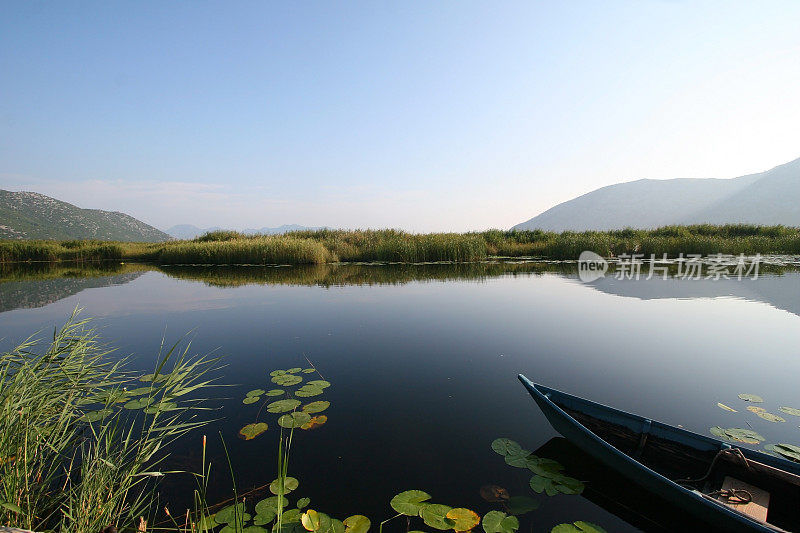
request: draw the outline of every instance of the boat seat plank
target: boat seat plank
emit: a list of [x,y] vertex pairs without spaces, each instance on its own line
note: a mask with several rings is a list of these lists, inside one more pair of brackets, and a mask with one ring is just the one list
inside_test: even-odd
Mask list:
[[766,522],[770,498],[770,494],[759,488],[739,480],[730,476],[725,476],[722,487],[723,490],[744,490],[749,492],[752,496],[752,500],[745,504],[740,503],[738,504],[726,502],[724,498],[720,499],[725,505],[733,509],[761,522]]

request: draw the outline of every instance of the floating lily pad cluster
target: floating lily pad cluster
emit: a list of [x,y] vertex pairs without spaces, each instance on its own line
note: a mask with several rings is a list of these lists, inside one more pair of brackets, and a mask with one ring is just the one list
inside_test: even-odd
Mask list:
[[570,524],[559,524],[551,529],[551,533],[607,533],[605,529],[595,524],[583,521],[577,521]]
[[118,408],[129,410],[140,410],[149,415],[153,415],[163,412],[178,410],[179,406],[174,400],[179,396],[187,392],[168,381],[172,376],[168,373],[161,374],[148,374],[140,377],[139,381],[151,384],[147,386],[130,388],[122,387],[98,391],[78,399],[75,404],[87,408],[81,418],[83,421],[91,423],[101,421],[118,412]]
[[[756,445],[761,443],[765,438],[751,429],[737,428],[731,428],[725,429],[719,426],[715,426],[709,429],[712,434],[724,440],[733,442]],[[766,451],[784,458],[795,461],[800,461],[795,449],[800,450],[797,446],[789,444],[775,444],[764,447]],[[767,421],[775,423],[787,422],[785,418],[776,414],[768,412],[765,408],[758,405],[749,405],[746,410]],[[737,395],[740,400],[756,404],[764,403],[764,399],[758,395],[747,393]],[[800,417],[800,409],[781,405],[778,410],[785,415]],[[737,413],[738,411],[722,403],[717,403],[718,407],[724,410]]]
[[[280,369],[270,372],[270,382],[282,388],[275,388],[268,390],[260,388],[249,391],[242,400],[243,404],[253,404],[261,401],[263,396],[272,399],[265,407],[267,412],[280,415],[276,421],[282,428],[310,430],[318,428],[327,422],[327,415],[319,415],[330,406],[330,402],[322,400],[312,401],[304,405],[305,398],[321,395],[331,384],[327,381],[321,379],[304,382],[303,374],[310,374],[316,372],[316,368],[305,368],[296,367],[285,370]],[[267,423],[253,423],[246,426],[240,430],[239,436],[247,441],[267,430]],[[255,431],[257,426],[260,431]],[[297,389],[291,390],[299,385]]]
[[[444,504],[430,503],[431,495],[421,490],[407,490],[396,495],[390,501],[390,506],[400,515],[404,515],[408,517],[420,517],[426,525],[432,528],[442,530],[453,530],[457,532],[469,531],[481,523],[481,517],[470,509],[459,507],[454,508]],[[515,529],[509,529],[508,533],[512,533],[519,527],[517,522]]]
[[498,438],[493,441],[491,447],[495,452],[504,457],[506,463],[517,468],[526,468],[535,473],[529,483],[531,488],[538,493],[545,493],[549,496],[554,496],[560,493],[571,495],[581,494],[584,489],[584,484],[578,480],[562,473],[564,466],[554,460],[536,456],[528,450],[524,449],[515,441],[505,438]]
[[[282,484],[283,494],[288,494],[298,488],[299,484],[298,480],[289,476],[281,482],[278,478],[270,484],[270,491],[275,495],[262,499],[255,504],[254,508],[249,510],[244,502],[228,506],[202,520],[203,529],[209,530],[223,526],[217,533],[232,533],[244,531],[248,533],[267,533],[268,529],[264,527],[276,522],[280,508],[282,525],[281,533],[300,533],[303,529],[300,524],[300,518],[303,513],[302,509],[306,508],[310,504],[310,499],[306,497],[300,498],[296,501],[295,508],[286,509],[289,505],[289,500],[284,496],[277,496]],[[345,532],[342,526],[341,533]]]

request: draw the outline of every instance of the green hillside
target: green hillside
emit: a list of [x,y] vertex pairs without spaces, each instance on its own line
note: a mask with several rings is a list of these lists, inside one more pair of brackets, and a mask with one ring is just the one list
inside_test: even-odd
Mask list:
[[85,239],[143,242],[158,242],[170,239],[169,235],[124,213],[90,209],[83,209],[71,204],[34,192],[16,192],[0,190],[0,239],[47,239],[52,240]]

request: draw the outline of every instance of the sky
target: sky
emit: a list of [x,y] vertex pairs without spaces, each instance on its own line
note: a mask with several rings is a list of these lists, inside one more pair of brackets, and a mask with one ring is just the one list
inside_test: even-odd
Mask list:
[[800,1],[506,1],[224,2],[178,1],[55,2],[9,1],[0,3],[0,189],[37,191],[84,207],[123,211],[162,229],[182,223],[240,229],[289,224],[351,228],[398,228],[418,232],[507,228],[571,198],[606,185],[643,178],[729,178],[765,170],[800,157]]

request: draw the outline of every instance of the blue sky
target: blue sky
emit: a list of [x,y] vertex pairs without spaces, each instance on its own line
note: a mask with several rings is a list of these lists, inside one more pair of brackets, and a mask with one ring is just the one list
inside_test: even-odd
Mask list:
[[414,231],[456,231],[513,226],[564,200],[604,185],[641,178],[709,177],[726,178],[764,170],[800,156],[800,2],[695,2],[642,0],[623,2],[59,2],[3,2],[0,6],[0,188],[40,191],[85,207],[125,211],[163,229],[177,223],[242,228],[294,223],[340,227],[396,227]]

